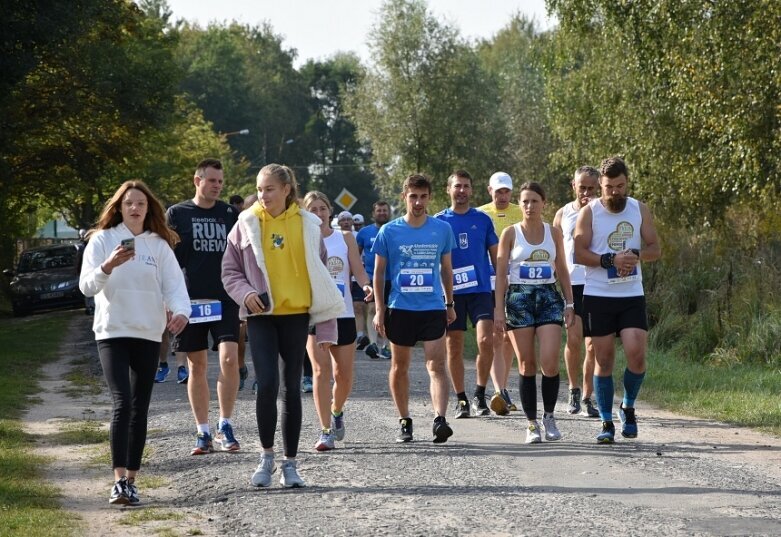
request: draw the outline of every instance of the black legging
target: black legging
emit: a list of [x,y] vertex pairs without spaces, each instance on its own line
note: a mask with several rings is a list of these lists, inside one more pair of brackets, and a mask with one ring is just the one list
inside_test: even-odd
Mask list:
[[112,394],[113,402],[113,413],[110,428],[110,440],[112,463],[112,468],[125,468],[136,472],[140,467],[147,431],[148,413],[157,365],[160,346],[159,342],[135,338],[113,338],[97,341],[98,352],[106,381]]
[[[256,400],[256,416],[261,444],[265,450],[273,447],[277,420],[277,397],[281,390],[282,397],[282,413],[281,426],[283,438],[284,456],[295,457],[297,453],[302,421],[302,406],[300,385],[308,331],[309,314],[295,314],[293,315],[264,315],[248,317],[247,327],[252,358],[258,384]],[[280,368],[283,382],[280,387]]]

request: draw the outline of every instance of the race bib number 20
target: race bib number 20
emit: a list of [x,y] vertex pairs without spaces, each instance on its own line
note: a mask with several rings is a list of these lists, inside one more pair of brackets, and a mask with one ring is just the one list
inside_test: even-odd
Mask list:
[[400,288],[402,293],[425,292],[433,292],[433,268],[406,268],[400,270],[400,275],[401,283]]

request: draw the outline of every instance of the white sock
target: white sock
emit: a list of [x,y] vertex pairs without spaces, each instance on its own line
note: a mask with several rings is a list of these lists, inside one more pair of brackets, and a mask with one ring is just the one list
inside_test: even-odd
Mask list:
[[360,331],[358,331],[357,336],[359,338],[363,337],[365,335],[364,332]]
[[197,426],[197,430],[199,434],[202,433],[209,434],[210,432],[210,428],[208,423],[204,423],[206,424],[198,424]]

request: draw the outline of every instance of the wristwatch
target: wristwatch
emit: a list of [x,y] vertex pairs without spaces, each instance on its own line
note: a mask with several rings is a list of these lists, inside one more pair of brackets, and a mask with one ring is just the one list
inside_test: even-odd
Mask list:
[[454,308],[454,302],[448,302],[445,304],[447,308]]

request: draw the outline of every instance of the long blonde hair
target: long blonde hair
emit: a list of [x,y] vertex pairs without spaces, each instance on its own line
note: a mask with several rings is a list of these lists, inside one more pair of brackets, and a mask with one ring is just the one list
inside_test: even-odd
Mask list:
[[137,180],[130,180],[124,182],[105,204],[97,223],[87,234],[87,239],[98,230],[113,228],[122,222],[121,205],[124,197],[128,190],[135,189],[143,193],[147,200],[147,212],[143,224],[143,229],[157,234],[162,238],[173,248],[180,240],[177,233],[168,227],[163,206],[143,181]]
[[262,176],[269,176],[274,177],[283,184],[290,185],[290,191],[287,196],[285,202],[285,207],[286,209],[294,202],[298,200],[298,187],[295,175],[292,169],[284,165],[274,163],[264,166],[259,172],[257,178],[259,181]]

